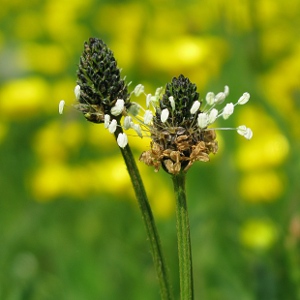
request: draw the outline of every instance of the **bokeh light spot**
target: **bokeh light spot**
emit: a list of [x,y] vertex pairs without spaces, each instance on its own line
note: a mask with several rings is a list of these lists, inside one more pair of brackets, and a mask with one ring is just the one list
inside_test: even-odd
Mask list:
[[40,72],[46,74],[54,74],[61,73],[66,67],[66,63],[67,61],[62,47],[58,45],[50,44],[46,45],[36,44],[26,44],[20,51],[20,56],[23,56],[23,68],[31,71],[35,71]]
[[250,219],[244,223],[241,230],[241,234],[240,238],[243,245],[252,249],[259,250],[265,250],[269,248],[273,245],[275,241],[277,236],[277,232],[275,226],[271,222],[267,220],[257,219]]
[[285,186],[282,178],[277,172],[273,171],[263,171],[259,172],[256,172],[245,175],[241,178],[240,187],[240,193],[242,197],[248,201],[253,202],[268,202],[276,200],[277,198],[281,196],[285,188]]
[[44,80],[39,77],[30,77],[28,78],[20,79],[16,79],[9,82],[5,83],[0,91],[0,96],[1,100],[0,105],[0,114],[3,119],[16,120],[25,120],[33,116],[38,114],[42,114],[43,108],[47,104],[49,96],[49,88],[47,84]]
[[36,200],[40,202],[48,201],[61,195],[65,193],[67,181],[72,180],[72,177],[70,177],[70,173],[67,165],[51,162],[53,163],[46,164],[40,167],[35,173],[32,179],[31,185],[33,194]]
[[[253,137],[251,140],[251,146],[248,141],[241,141],[236,157],[238,166],[243,170],[254,170],[258,168],[279,166],[284,162],[288,155],[290,150],[289,143],[287,139],[280,131],[272,118],[271,118],[261,111],[251,106],[239,113],[239,124],[248,124],[253,131]],[[259,119],[257,116],[259,113]]]

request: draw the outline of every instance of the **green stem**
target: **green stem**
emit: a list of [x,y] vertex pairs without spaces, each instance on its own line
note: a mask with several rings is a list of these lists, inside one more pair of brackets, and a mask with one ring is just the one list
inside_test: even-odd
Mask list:
[[180,290],[181,300],[190,300],[194,299],[193,288],[193,281],[192,258],[191,248],[190,229],[189,220],[187,206],[185,186],[185,173],[181,172],[178,174],[172,176],[174,188],[176,199],[176,210],[177,228],[178,250],[179,264],[180,286]]
[[[160,287],[161,297],[164,300],[169,300],[174,299],[173,296],[170,283],[168,279],[167,269],[163,255],[159,235],[155,223],[151,208],[149,204],[148,200],[142,180],[134,158],[129,145],[124,148],[120,148],[123,157],[129,174],[131,179],[132,183],[138,202],[142,215],[151,247],[152,256],[153,256],[154,263],[158,277]],[[118,134],[123,132],[119,126],[115,133],[115,138],[117,139]]]

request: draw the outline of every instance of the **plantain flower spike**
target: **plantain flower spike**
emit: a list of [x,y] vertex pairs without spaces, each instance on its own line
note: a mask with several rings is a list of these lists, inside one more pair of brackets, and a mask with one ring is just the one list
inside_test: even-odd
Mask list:
[[162,167],[167,172],[171,174],[177,174],[182,171],[185,172],[197,161],[208,162],[210,159],[209,154],[217,154],[218,146],[215,130],[235,130],[247,139],[252,139],[252,131],[243,124],[237,128],[210,128],[209,126],[219,118],[228,119],[233,112],[236,105],[242,105],[249,101],[250,96],[247,92],[240,98],[236,104],[230,103],[225,105],[223,109],[219,110],[214,107],[224,102],[229,93],[229,89],[226,85],[224,91],[215,95],[210,91],[206,97],[206,103],[202,106],[202,102],[199,98],[196,85],[190,82],[190,80],[182,75],[177,78],[173,78],[171,82],[167,84],[164,93],[158,92],[155,97],[147,95],[146,100],[146,105],[148,109],[152,103],[154,109],[154,113],[147,109],[144,115],[144,119],[139,119],[145,132],[148,131],[151,139],[150,150],[145,151],[140,155],[140,160],[150,166],[154,166],[156,172]]
[[[74,89],[74,92],[77,103],[73,105],[77,110],[83,113],[84,117],[89,121],[95,123],[103,123],[110,133],[115,133],[117,126],[120,126],[120,121],[122,117],[130,107],[130,95],[127,89],[128,86],[121,77],[119,68],[112,52],[102,40],[97,38],[90,38],[89,41],[84,43],[84,49],[80,59],[77,74],[77,84]],[[123,134],[117,138],[118,145],[123,148],[127,145],[127,136]],[[65,101],[61,100],[59,104],[59,113],[62,114],[64,109]]]
[[106,113],[119,122],[122,116],[123,108],[128,108],[130,105],[126,82],[120,77],[120,70],[117,66],[117,63],[112,52],[102,40],[97,38],[90,38],[89,41],[84,43],[84,49],[80,59],[77,75],[77,85],[75,88],[75,94],[78,104],[74,106],[82,112],[87,120],[94,123],[104,123]]

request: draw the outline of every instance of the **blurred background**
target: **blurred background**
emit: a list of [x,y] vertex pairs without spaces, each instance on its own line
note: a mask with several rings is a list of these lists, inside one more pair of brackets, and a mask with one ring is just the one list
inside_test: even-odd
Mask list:
[[[218,126],[235,127],[244,123],[254,131],[253,139],[249,142],[234,132],[218,132],[219,152],[207,163],[197,162],[188,173],[187,188],[192,240],[196,299],[218,300],[287,299],[300,299],[300,209],[299,205],[300,137],[299,115],[300,109],[300,2],[296,0],[226,0],[146,1],[56,0],[3,0],[0,12],[0,300],[45,299],[159,299],[158,285],[145,231],[125,167],[114,139],[102,126],[86,122],[83,116],[72,108],[77,66],[84,42],[90,37],[102,38],[113,51],[124,76],[135,86],[140,82],[145,85],[148,94],[182,73],[197,85],[202,99],[208,91],[221,92],[226,84],[230,87],[229,101],[235,102],[246,90],[252,95],[247,106],[237,107],[233,116],[225,122],[220,121]],[[179,289],[174,203],[171,180],[162,170],[158,173],[138,162],[154,212],[169,266],[174,291],[178,299]],[[132,137],[130,143],[138,159],[141,152],[149,147],[149,140]],[[58,103],[62,98],[68,103],[63,116],[58,115]]]

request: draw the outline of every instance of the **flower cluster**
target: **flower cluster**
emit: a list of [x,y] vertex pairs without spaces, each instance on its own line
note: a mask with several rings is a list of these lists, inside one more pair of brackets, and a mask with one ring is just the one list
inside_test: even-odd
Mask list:
[[[123,112],[130,107],[129,97],[127,85],[120,75],[120,70],[117,66],[117,63],[112,52],[102,40],[95,38],[90,38],[89,41],[84,43],[84,49],[80,59],[77,75],[77,84],[74,91],[77,102],[74,106],[77,110],[81,111],[87,120],[94,123],[103,123],[110,133],[114,133],[119,125]],[[120,147],[125,147],[128,141],[127,137],[124,133],[120,132],[117,137],[117,141]],[[61,100],[59,107],[59,113],[63,112],[65,101]]]
[[[89,42],[85,42],[84,46],[84,50],[80,58],[80,61],[77,73],[77,85],[75,89],[75,96],[79,103],[76,108],[85,114],[84,115],[87,120],[96,123],[104,123],[104,118],[105,114],[111,114],[115,116],[120,116],[120,111],[124,106],[128,107],[130,105],[129,100],[129,96],[125,82],[120,76],[120,70],[117,66],[117,63],[112,52],[102,40],[95,38],[90,38]],[[117,105],[119,110],[110,111]],[[121,108],[120,101],[122,99],[124,105]]]
[[[77,84],[74,91],[77,102],[74,107],[81,112],[88,121],[96,123],[103,123],[109,132],[116,135],[118,145],[122,148],[126,147],[128,139],[123,130],[133,129],[140,138],[146,136],[151,138],[151,148],[140,155],[140,160],[150,166],[154,166],[156,172],[161,167],[170,174],[177,174],[181,171],[187,171],[195,161],[208,162],[210,153],[216,154],[218,147],[215,130],[235,130],[247,139],[251,139],[252,131],[244,125],[234,128],[214,128],[210,126],[219,118],[228,119],[234,111],[235,106],[246,104],[250,97],[249,93],[244,93],[235,104],[229,102],[221,109],[217,109],[218,105],[222,104],[230,92],[226,85],[224,91],[217,94],[211,92],[207,93],[205,100],[200,100],[196,85],[190,82],[190,80],[182,75],[168,83],[165,88],[158,88],[154,95],[146,94],[143,85],[138,84],[130,95],[127,90],[128,86],[120,76],[120,72],[112,52],[103,41],[95,38],[91,38],[84,45],[84,50],[79,63]],[[144,94],[146,98],[146,109],[134,102],[129,101],[133,94],[137,96]],[[62,113],[65,102],[62,100],[59,105],[59,113]]]
[[[144,109],[137,104],[131,104],[129,111],[134,117],[126,116],[124,120],[123,127],[125,129],[133,128],[139,136],[150,136],[151,140],[151,149],[142,153],[140,160],[150,166],[153,166],[157,172],[161,166],[169,173],[176,174],[182,170],[186,172],[196,160],[205,162],[209,161],[209,153],[215,154],[218,149],[215,130],[235,130],[247,139],[252,139],[252,131],[244,125],[234,128],[208,128],[219,118],[228,119],[231,114],[233,114],[235,106],[246,104],[250,98],[249,93],[244,93],[235,104],[231,103],[226,104],[223,109],[217,110],[218,105],[222,104],[229,93],[229,89],[226,85],[224,91],[217,94],[210,92],[206,95],[205,102],[200,100],[196,85],[191,83],[188,78],[181,75],[177,78],[173,78],[172,82],[166,85],[165,91],[161,88],[157,89],[155,95],[150,94],[146,95],[146,109]],[[132,93],[138,95],[144,91],[143,86],[138,85]],[[143,110],[143,117],[138,114],[139,110]],[[138,122],[133,123],[132,119]]]

